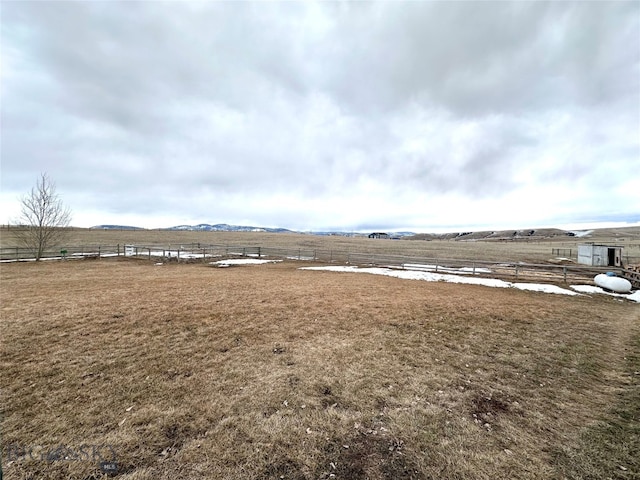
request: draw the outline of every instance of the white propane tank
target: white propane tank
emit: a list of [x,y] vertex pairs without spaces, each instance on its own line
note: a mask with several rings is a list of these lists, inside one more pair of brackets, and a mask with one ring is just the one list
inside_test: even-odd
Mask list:
[[632,286],[630,282],[626,279],[612,275],[608,274],[599,274],[594,277],[594,281],[596,285],[604,289],[612,291],[618,293],[630,293]]

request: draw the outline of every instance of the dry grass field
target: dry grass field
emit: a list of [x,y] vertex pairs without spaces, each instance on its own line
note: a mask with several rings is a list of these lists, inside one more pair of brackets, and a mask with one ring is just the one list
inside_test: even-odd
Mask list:
[[640,478],[640,306],[602,295],[573,297],[476,286],[424,282],[369,275],[298,270],[300,261],[247,267],[214,268],[201,264],[168,264],[155,267],[152,262],[120,258],[91,261],[2,264],[1,404],[0,435],[5,479],[107,479],[98,464],[100,460],[116,460],[120,479],[306,479],[623,479]]
[[[579,243],[591,242],[620,245],[626,247],[623,255],[640,262],[640,227],[623,228],[595,230],[590,237],[583,238],[562,236],[545,239],[510,241],[398,240],[381,240],[358,237],[328,236],[290,233],[173,231],[161,230],[110,230],[70,229],[65,246],[92,245],[114,245],[121,244],[177,246],[190,243],[226,245],[282,247],[288,249],[299,248],[310,250],[330,250],[346,252],[391,254],[439,259],[454,259],[540,263],[556,257],[552,253],[553,248],[573,249],[575,257]],[[0,247],[16,247],[13,229],[0,229]]]

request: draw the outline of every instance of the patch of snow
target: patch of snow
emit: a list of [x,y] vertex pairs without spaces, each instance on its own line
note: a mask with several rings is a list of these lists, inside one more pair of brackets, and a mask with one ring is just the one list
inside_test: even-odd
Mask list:
[[594,230],[585,230],[583,231],[570,231],[570,233],[573,233],[575,237],[585,237],[590,235],[593,231]]
[[[72,260],[81,259],[84,257],[72,256],[63,257],[59,256],[54,257],[42,257],[39,261],[62,260]],[[14,259],[0,260],[0,263],[4,263],[25,262],[34,262],[37,260],[34,258],[21,258],[19,259]]]
[[[52,257],[43,257],[40,259],[41,261],[60,260],[75,260],[82,259],[86,256],[91,255],[98,255],[97,251],[95,254],[91,254],[87,253],[83,254],[75,254],[69,255],[65,257],[58,256]],[[10,259],[0,260],[0,263],[29,262],[36,262],[35,258],[22,258],[20,259]],[[100,254],[100,258],[109,257],[116,257],[119,255],[116,253],[112,253],[110,254]]]
[[559,294],[574,295],[579,295],[579,294],[570,290],[559,287],[555,285],[543,284],[517,283],[514,283],[513,286],[519,289],[531,291],[535,291],[547,293]]
[[607,293],[601,288],[596,286],[588,285],[570,285],[571,288],[579,292],[584,293]]
[[608,292],[600,287],[591,285],[571,285],[570,287],[575,290],[582,293],[589,294],[601,294],[624,298],[640,303],[640,290],[635,291],[634,293],[628,294],[624,294],[612,292]]
[[473,273],[475,270],[475,273],[489,273],[493,272],[491,270],[487,268],[475,267],[463,267],[457,270],[461,273],[467,273],[465,272]]
[[[179,258],[182,259],[203,258],[202,253],[188,253],[183,251],[177,252],[179,251],[166,251],[164,256],[174,258],[178,258],[178,252],[179,254]],[[151,251],[151,256],[163,256],[163,251]],[[145,256],[149,255],[149,252],[139,251],[139,256]]]
[[[162,257],[175,258],[186,259],[201,258],[218,257],[222,255],[206,254],[198,253],[182,251],[179,252],[175,250],[151,250],[150,253],[148,249],[140,247],[137,256],[140,257]],[[124,256],[135,256],[135,252],[130,251],[126,251]],[[106,254],[101,256],[107,256]],[[115,256],[116,254],[112,254]]]
[[[414,264],[403,264],[404,269],[410,270],[427,271],[436,271],[441,272],[463,274],[474,274],[474,267],[469,267],[455,268],[432,265]],[[484,273],[491,273],[491,270],[485,268],[475,267],[475,274]]]
[[231,265],[256,265],[270,263],[275,263],[283,261],[281,260],[269,260],[247,259],[231,259],[227,260],[221,260],[213,262],[208,263],[211,265],[216,265],[220,266],[227,267]]
[[322,267],[300,267],[304,270],[332,271],[337,272],[365,273],[390,276],[405,279],[432,281],[441,281],[454,283],[480,285],[501,288],[514,288],[522,290],[534,291],[546,293],[561,294],[574,296],[580,294],[574,291],[552,285],[528,283],[514,283],[496,279],[469,277],[420,271],[394,270],[383,268],[360,268],[352,266],[324,266]]

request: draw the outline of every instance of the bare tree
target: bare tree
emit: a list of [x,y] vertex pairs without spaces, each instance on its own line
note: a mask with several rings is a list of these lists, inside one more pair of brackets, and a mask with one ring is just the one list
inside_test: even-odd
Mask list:
[[30,193],[21,198],[21,214],[17,223],[23,227],[16,231],[16,237],[24,245],[33,251],[36,261],[40,260],[46,249],[59,243],[62,239],[65,233],[64,227],[68,226],[71,220],[71,211],[67,208],[57,194],[55,184],[46,173],[42,173],[37,181],[36,186],[32,188]]

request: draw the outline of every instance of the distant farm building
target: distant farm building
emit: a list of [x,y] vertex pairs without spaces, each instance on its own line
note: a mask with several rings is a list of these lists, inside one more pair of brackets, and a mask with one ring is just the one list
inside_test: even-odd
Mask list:
[[623,247],[618,246],[614,246],[591,244],[583,244],[578,246],[578,263],[591,266],[609,266],[622,267],[622,251]]
[[368,238],[383,239],[388,239],[389,237],[390,236],[386,233],[380,232],[374,232],[370,234],[369,233]]

